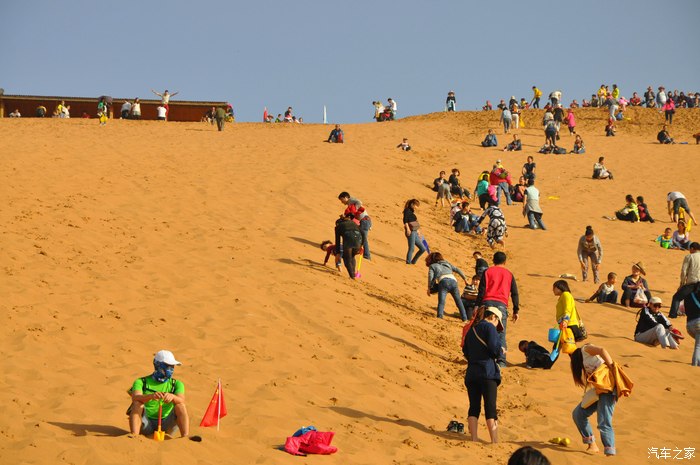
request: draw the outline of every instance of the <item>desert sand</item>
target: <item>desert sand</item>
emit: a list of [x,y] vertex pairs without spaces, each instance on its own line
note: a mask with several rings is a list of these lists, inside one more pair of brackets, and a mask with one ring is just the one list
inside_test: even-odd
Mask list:
[[[523,152],[507,153],[478,146],[488,127],[496,127],[501,147],[509,141],[498,124],[498,112],[436,113],[392,122],[344,125],[346,144],[324,144],[332,125],[228,124],[222,134],[208,124],[114,121],[100,128],[96,120],[0,119],[0,270],[2,375],[0,379],[0,462],[10,464],[234,463],[239,464],[384,464],[505,463],[514,449],[527,444],[542,450],[554,464],[609,463],[610,459],[586,454],[570,415],[582,393],[572,382],[566,356],[549,371],[526,369],[516,342],[526,338],[544,345],[556,311],[552,285],[561,273],[580,274],[575,247],[587,224],[593,226],[605,247],[601,273],[618,272],[618,286],[635,261],[643,260],[653,294],[662,297],[667,312],[685,252],[661,249],[653,240],[670,225],[664,195],[673,189],[682,191],[700,214],[700,148],[690,136],[700,129],[700,110],[678,110],[670,135],[691,145],[660,146],[655,138],[664,118],[653,110],[629,110],[615,138],[604,138],[605,110],[577,110],[578,129],[587,145],[587,155],[537,155],[544,138],[539,123],[541,112],[524,112]],[[474,249],[493,257],[484,238],[455,234],[449,226],[448,208],[435,208],[431,183],[440,170],[461,169],[463,185],[472,190],[478,174],[499,159],[516,174],[529,154],[535,157],[547,232],[525,229],[520,205],[503,207],[509,226],[508,265],[518,280],[521,297],[521,320],[508,326],[509,362],[499,392],[500,444],[471,443],[465,435],[444,432],[450,419],[466,422],[468,402],[463,380],[465,365],[459,345],[462,324],[450,299],[445,320],[435,319],[437,298],[425,296],[427,267],[404,265],[406,243],[401,224],[403,203],[414,196],[423,202],[417,214],[430,245],[471,276]],[[697,448],[699,371],[690,366],[692,339],[687,337],[677,352],[633,343],[636,310],[612,305],[577,303],[593,343],[606,347],[636,384],[631,397],[619,400],[614,417],[619,464],[647,463],[650,448]],[[144,437],[127,438],[127,391],[134,379],[151,373],[153,353],[169,348],[183,364],[174,375],[185,383],[192,433],[203,436],[201,444],[179,439],[158,443]],[[375,224],[370,234],[373,261],[362,263],[362,279],[354,282],[323,263],[320,241],[333,238],[333,223],[343,208],[336,196],[345,189],[364,202]],[[325,457],[294,457],[278,449],[286,437],[305,424],[336,433],[337,454]],[[632,224],[603,219],[623,206],[626,193],[644,196],[657,222]],[[229,412],[220,429],[197,427],[220,376]],[[603,154],[614,181],[591,180],[592,164]],[[595,284],[570,282],[576,299],[592,295]],[[568,448],[546,443],[558,435],[573,439]],[[406,136],[415,150],[406,153],[394,148]],[[570,149],[574,139],[562,128],[562,145]],[[685,317],[674,321],[685,335]],[[488,438],[482,416],[479,435]]]

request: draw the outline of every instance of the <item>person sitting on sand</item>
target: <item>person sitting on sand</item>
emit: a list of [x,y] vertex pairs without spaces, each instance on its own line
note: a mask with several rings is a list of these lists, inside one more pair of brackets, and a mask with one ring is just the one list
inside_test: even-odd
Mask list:
[[470,232],[474,229],[477,234],[481,234],[481,228],[477,223],[479,217],[471,212],[469,202],[465,201],[462,202],[459,210],[455,214],[452,219],[452,224],[456,232],[460,233],[463,232]]
[[435,178],[433,182],[433,191],[437,193],[436,196],[435,206],[437,206],[439,200],[441,207],[444,207],[444,200],[448,198],[448,206],[452,200],[452,197],[450,189],[450,185],[448,181],[445,177],[447,172],[441,171],[438,178]]
[[618,220],[632,222],[632,223],[640,221],[638,206],[633,196],[629,194],[626,197],[626,205],[621,209],[615,212],[615,214]]
[[638,318],[634,336],[634,341],[654,346],[659,345],[663,348],[678,349],[678,344],[671,334],[672,326],[669,320],[660,311],[662,304],[661,298],[655,296],[650,299],[647,305],[642,308],[637,314]]
[[185,402],[185,385],[180,381],[172,378],[176,366],[181,365],[170,351],[162,350],[155,354],[153,361],[154,370],[152,374],[136,379],[133,383],[129,392],[132,402],[128,410],[130,430],[131,435],[152,435],[158,427],[159,419],[159,410],[162,404],[162,414],[161,429],[170,435],[178,428],[181,437],[187,437],[189,433],[189,419]]
[[323,264],[325,267],[331,255],[335,256],[335,266],[338,271],[340,271],[341,265],[341,256],[335,245],[332,241],[328,240],[324,240],[320,245],[321,250],[325,251],[326,255]]
[[616,282],[617,273],[611,272],[607,276],[607,281],[601,284],[595,293],[585,301],[588,303],[594,301],[601,303],[610,303],[617,304],[618,293],[614,286]]
[[[648,284],[645,278],[643,278],[646,274],[643,264],[641,262],[637,262],[632,267],[632,274],[625,277],[622,284],[623,293],[621,299],[621,304],[627,307],[640,307],[642,306],[651,299],[651,295]],[[645,295],[647,302],[640,303],[635,297],[640,288]]]
[[518,183],[510,187],[510,193],[511,199],[515,202],[524,202],[524,194],[527,187],[527,182],[523,176],[521,176],[518,181]]
[[484,147],[497,147],[498,145],[497,137],[493,129],[489,129],[484,141],[480,144]]
[[492,110],[492,106],[489,100],[488,99],[483,107],[482,105],[482,110],[485,111],[490,111]]
[[653,223],[656,221],[652,217],[650,213],[647,205],[644,200],[643,196],[637,196],[636,201],[639,214],[640,221]]
[[655,241],[659,243],[660,247],[667,249],[671,249],[676,248],[673,246],[672,235],[672,228],[665,228],[664,233],[656,238]]
[[555,362],[551,360],[550,353],[546,349],[538,344],[534,341],[521,340],[518,346],[519,350],[525,355],[526,361],[526,367],[531,369],[536,368],[550,369]]
[[[597,401],[584,407],[580,400],[576,400],[577,404],[573,412],[573,419],[581,435],[584,444],[588,445],[588,452],[596,453],[600,451],[596,444],[592,429],[588,419],[593,413],[597,413],[597,423],[606,456],[616,455],[614,430],[612,424],[612,418],[617,398],[614,387],[610,392],[599,392]],[[589,377],[605,363],[608,369],[613,369],[615,365],[611,356],[604,348],[587,344],[575,350],[570,356],[571,361],[570,365],[575,385],[588,390],[599,390],[590,385]]]
[[404,151],[409,151],[411,150],[411,146],[409,145],[408,140],[407,138],[403,138],[402,142],[396,146],[399,148]]
[[690,232],[687,231],[687,226],[685,220],[679,220],[677,223],[677,230],[673,232],[672,239],[672,248],[676,249],[687,250],[691,244],[690,237]]
[[20,118],[21,116],[21,114],[19,110],[20,109],[16,109],[8,115],[10,116],[8,117],[13,118]]
[[428,269],[428,284],[427,295],[429,296],[433,293],[438,293],[438,297],[437,318],[444,319],[444,310],[446,295],[451,294],[460,313],[461,318],[463,322],[467,322],[467,313],[462,303],[457,280],[453,273],[457,273],[464,281],[466,286],[467,278],[460,269],[451,264],[438,252],[432,252],[426,257],[425,262]]
[[580,135],[576,135],[572,151],[569,153],[578,154],[585,154],[586,150],[585,149],[584,141]]
[[593,171],[593,179],[608,179],[612,180],[613,176],[611,172],[607,170],[604,163],[606,158],[600,156],[598,162],[594,164]]
[[674,140],[671,137],[666,127],[666,125],[664,125],[657,135],[657,141],[662,144],[674,144]]
[[330,132],[329,136],[326,142],[333,143],[344,143],[344,133],[339,124],[336,124],[334,129]]
[[521,141],[516,134],[513,134],[513,141],[510,143],[505,147],[504,147],[503,151],[521,151],[522,149],[522,143]]
[[472,441],[478,442],[478,421],[481,411],[481,403],[483,398],[487,428],[492,443],[498,443],[497,418],[497,390],[501,380],[500,368],[496,363],[496,359],[503,355],[503,349],[499,335],[503,330],[503,314],[498,308],[491,306],[485,309],[484,318],[470,328],[466,335],[463,347],[463,353],[468,363],[465,378],[469,399],[468,428]]
[[611,137],[616,135],[616,131],[615,122],[614,118],[609,118],[607,125],[605,127],[605,131],[606,137]]
[[460,176],[461,174],[458,168],[453,168],[450,176],[448,180],[450,186],[450,190],[452,194],[460,198],[462,201],[465,197],[469,199],[471,198],[471,194],[468,189],[464,188],[460,185]]

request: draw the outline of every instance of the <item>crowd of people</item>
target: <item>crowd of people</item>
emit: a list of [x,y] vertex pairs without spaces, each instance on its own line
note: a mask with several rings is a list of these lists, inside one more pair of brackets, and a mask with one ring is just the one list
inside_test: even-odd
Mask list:
[[[506,267],[505,242],[507,227],[502,201],[509,205],[520,201],[530,229],[546,230],[539,201],[541,195],[535,184],[537,176],[536,163],[529,155],[516,184],[500,159],[479,175],[473,194],[461,185],[459,169],[454,168],[450,177],[442,170],[432,184],[436,207],[450,206],[450,225],[455,232],[484,237],[491,247],[502,246],[494,255],[492,267],[476,252],[474,274],[470,277],[438,251],[431,251],[418,221],[419,199],[406,200],[403,213],[403,226],[408,246],[405,263],[414,266],[426,252],[425,264],[428,269],[427,295],[438,294],[436,318],[445,319],[447,295],[451,295],[460,319],[466,323],[463,330],[462,351],[468,362],[465,380],[469,398],[468,432],[473,440],[478,440],[478,421],[483,409],[491,442],[498,442],[497,390],[501,380],[500,370],[507,367],[506,329],[508,320],[515,322],[519,319],[519,297],[515,277]],[[609,271],[602,280],[603,244],[589,225],[577,244],[583,282],[588,281],[590,269],[596,290],[586,301],[602,304],[615,304],[638,309],[636,328],[631,329],[635,342],[677,350],[683,335],[671,322],[685,311],[689,321],[686,330],[697,340],[691,364],[700,366],[700,318],[696,309],[688,303],[692,295],[700,299],[700,259],[695,258],[700,245],[691,242],[685,221],[695,221],[685,196],[679,192],[670,192],[667,197],[669,216],[678,223],[678,229],[660,236],[659,242],[668,240],[669,248],[690,249],[689,259],[684,260],[682,284],[673,299],[668,318],[660,312],[662,302],[659,296],[653,295],[646,278],[647,270],[641,261],[635,262],[617,291],[617,273]],[[554,282],[553,291],[558,298],[555,322],[562,336],[551,352],[533,340],[521,340],[518,349],[524,354],[527,367],[550,369],[561,352],[557,346],[570,331],[573,342],[564,353],[568,353],[574,382],[590,391],[608,373],[624,380],[626,375],[605,349],[591,344],[575,345],[588,339],[588,334],[567,281],[562,279]],[[598,448],[588,418],[596,412],[604,454],[616,455],[612,415],[619,397],[630,394],[631,386],[621,382],[609,385],[591,401],[577,404],[573,412],[574,423],[589,451],[598,452]],[[561,91],[554,91],[542,109],[546,143],[552,149],[557,149],[562,125],[566,125],[569,136],[574,138],[572,154],[584,154],[586,150],[582,135],[576,129],[575,105],[565,110],[561,104]],[[519,110],[528,107],[539,108],[542,93],[535,87],[532,101],[523,105],[514,98],[498,103],[499,117],[506,135],[520,125]],[[643,197],[627,195],[624,208],[614,213],[617,220],[656,222]],[[610,107],[607,132],[614,136],[616,121],[626,105],[634,105],[619,96],[617,85],[594,105]],[[600,157],[593,167],[593,179],[613,179],[612,172],[605,166],[605,157]],[[490,128],[481,145],[485,147],[499,147],[495,131]],[[519,151],[524,148],[517,134],[512,134],[512,140],[501,150]],[[446,101],[446,111],[456,111],[455,92],[450,92]],[[461,423],[453,421],[447,430],[460,430]],[[478,201],[481,214],[471,208]],[[406,150],[407,138],[397,147]],[[487,228],[481,225],[488,218]],[[491,109],[488,101],[484,109]],[[460,280],[464,286],[460,294]]]

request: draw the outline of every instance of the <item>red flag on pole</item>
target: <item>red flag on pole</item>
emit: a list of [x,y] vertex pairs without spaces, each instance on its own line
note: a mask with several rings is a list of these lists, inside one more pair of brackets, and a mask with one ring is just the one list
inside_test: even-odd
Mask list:
[[219,430],[219,423],[220,419],[226,416],[227,412],[220,379],[218,381],[216,390],[213,396],[201,422],[200,426],[206,427],[216,425]]

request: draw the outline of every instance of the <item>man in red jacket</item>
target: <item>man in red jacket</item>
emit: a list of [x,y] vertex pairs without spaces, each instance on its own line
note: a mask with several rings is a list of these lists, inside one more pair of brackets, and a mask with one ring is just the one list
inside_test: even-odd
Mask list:
[[[494,265],[486,270],[479,285],[478,295],[476,301],[477,307],[483,305],[488,307],[491,306],[497,307],[503,315],[502,321],[503,325],[503,331],[498,334],[501,339],[501,344],[504,350],[507,348],[506,341],[506,326],[508,314],[508,307],[509,293],[513,304],[513,309],[512,322],[518,321],[519,303],[519,298],[517,286],[514,276],[505,266],[507,257],[505,253],[499,251],[494,254],[493,261]],[[506,368],[506,355],[504,351],[497,361],[500,367]]]

